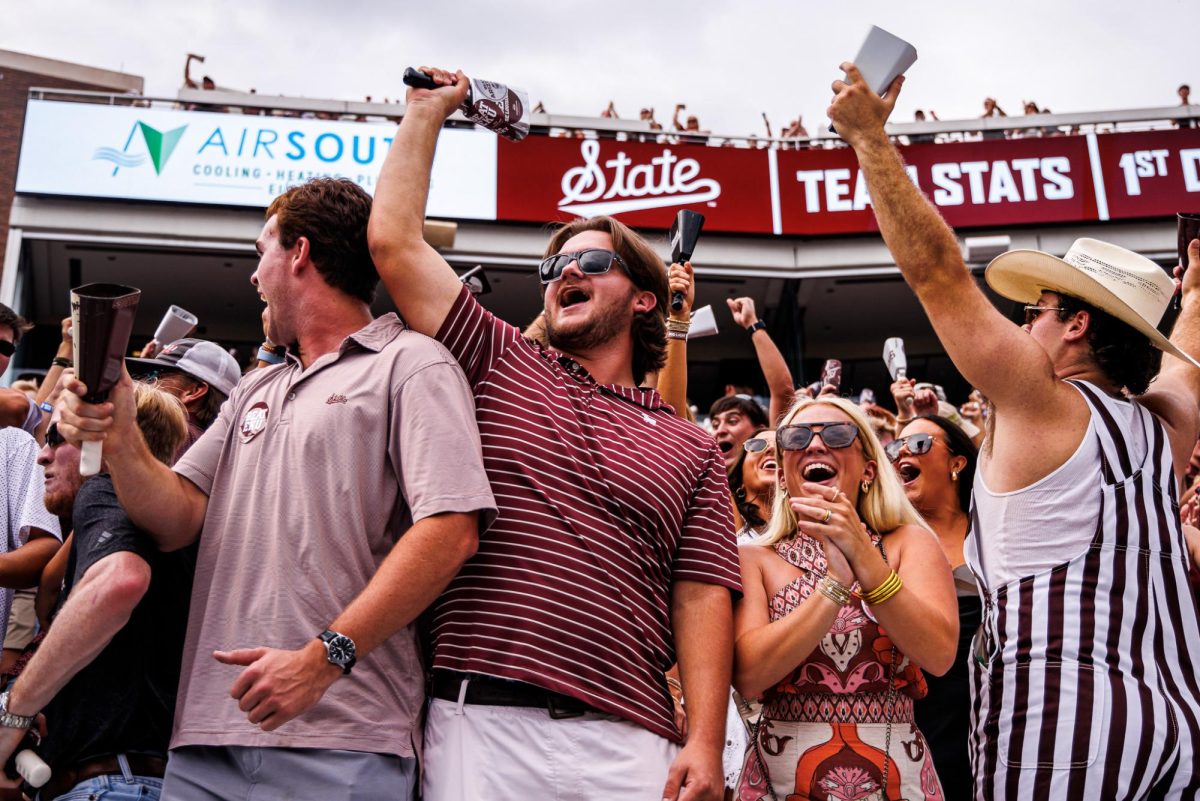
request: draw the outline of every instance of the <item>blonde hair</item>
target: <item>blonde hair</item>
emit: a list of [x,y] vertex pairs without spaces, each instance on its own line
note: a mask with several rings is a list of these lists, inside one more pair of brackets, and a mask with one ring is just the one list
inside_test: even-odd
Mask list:
[[[825,405],[843,412],[859,429],[858,440],[868,461],[873,461],[877,464],[876,476],[868,493],[859,492],[856,508],[859,516],[868,527],[881,535],[907,524],[917,525],[929,530],[928,526],[907,498],[898,476],[891,466],[865,412],[855,403],[841,397],[823,397],[815,399],[800,398],[783,417],[777,431],[792,422],[800,412],[812,406]],[[771,546],[796,534],[798,522],[789,502],[791,497],[783,489],[783,452],[779,447],[777,436],[776,457],[781,468],[771,516],[767,530],[755,543],[760,545]]]
[[150,451],[155,458],[169,466],[174,463],[177,452],[187,438],[188,429],[186,408],[178,398],[162,390],[141,382],[134,382],[137,424]]

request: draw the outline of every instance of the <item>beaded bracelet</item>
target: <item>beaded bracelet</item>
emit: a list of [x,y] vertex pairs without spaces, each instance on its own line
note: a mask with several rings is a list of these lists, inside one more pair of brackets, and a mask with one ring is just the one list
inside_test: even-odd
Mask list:
[[669,332],[687,334],[690,330],[691,324],[690,320],[679,320],[668,318],[667,321],[667,327]]
[[869,604],[874,606],[882,603],[888,600],[898,593],[903,585],[902,581],[896,572],[892,570],[887,578],[876,588],[862,595],[863,600]]
[[828,598],[840,606],[845,606],[850,603],[852,596],[851,590],[826,574],[817,583],[816,588]]

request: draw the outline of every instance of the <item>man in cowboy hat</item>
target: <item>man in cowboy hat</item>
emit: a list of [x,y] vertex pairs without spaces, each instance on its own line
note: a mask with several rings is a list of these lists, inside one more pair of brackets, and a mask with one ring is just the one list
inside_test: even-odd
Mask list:
[[972,750],[976,797],[1108,798],[1195,797],[1200,790],[1200,683],[1192,666],[1200,662],[1197,603],[1187,584],[1188,558],[1175,505],[1178,483],[1200,429],[1200,365],[1188,353],[1200,353],[1200,241],[1192,241],[1182,283],[1183,306],[1170,341],[1156,330],[1176,288],[1162,267],[1135,253],[1095,239],[1078,239],[1063,258],[1035,251],[1011,251],[992,262],[985,277],[995,292],[1026,305],[1025,325],[1015,326],[992,306],[965,268],[955,235],[908,177],[883,128],[904,81],[899,77],[882,97],[873,93],[853,64],[845,64],[829,112],[838,132],[856,151],[885,241],[959,371],[995,405],[976,477],[967,558],[981,585],[986,606],[984,624],[976,637]]

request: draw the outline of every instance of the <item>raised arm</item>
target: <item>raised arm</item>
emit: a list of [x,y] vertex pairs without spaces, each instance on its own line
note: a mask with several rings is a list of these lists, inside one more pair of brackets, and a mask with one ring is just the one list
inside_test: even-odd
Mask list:
[[422,67],[441,87],[435,90],[409,89],[405,114],[383,166],[378,181],[368,228],[368,240],[371,254],[383,283],[401,315],[410,327],[429,336],[436,334],[461,290],[461,284],[452,268],[423,238],[423,225],[437,140],[444,122],[462,103],[468,91],[468,81],[461,71],[453,73]]
[[199,535],[207,507],[208,496],[192,483],[155,458],[148,448],[137,425],[132,380],[126,370],[111,392],[108,402],[95,405],[82,401],[87,386],[73,377],[66,382],[59,431],[69,441],[103,441],[103,458],[112,476],[121,505],[134,523],[152,537],[159,548],[165,551],[175,550],[194,542]]
[[[793,377],[782,354],[764,327],[760,326],[750,334],[759,364],[769,389],[770,403],[768,423],[773,427],[793,403],[795,390]],[[747,329],[759,322],[753,298],[726,299],[736,323]]]
[[839,134],[854,148],[866,179],[880,231],[905,280],[916,294],[949,356],[967,381],[977,387],[999,407],[1050,416],[1074,399],[1064,400],[1050,360],[1041,347],[994,308],[972,278],[963,261],[955,235],[909,177],[899,155],[883,128],[896,102],[904,78],[897,78],[882,98],[873,92],[853,64],[842,64],[847,79],[833,82],[835,97],[828,112]]
[[[676,336],[668,333],[666,361],[659,374],[657,389],[664,401],[672,406],[677,416],[690,420],[687,398],[687,336]],[[691,263],[671,264],[668,276],[671,295],[678,291],[684,294],[683,307],[678,312],[669,308],[669,320],[681,327],[689,322],[694,298],[694,278]]]
[[[1177,476],[1183,476],[1200,426],[1200,370],[1193,365],[1168,353],[1164,353],[1161,371],[1147,393],[1139,400],[1164,420],[1169,429]],[[1171,342],[1181,350],[1194,356],[1200,353],[1200,239],[1191,240],[1188,249],[1188,264],[1182,275],[1181,297],[1181,310],[1171,334]]]

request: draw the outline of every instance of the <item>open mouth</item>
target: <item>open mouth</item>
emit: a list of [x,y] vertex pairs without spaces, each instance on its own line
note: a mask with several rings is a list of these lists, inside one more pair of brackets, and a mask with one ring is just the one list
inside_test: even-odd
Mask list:
[[921,475],[921,470],[919,466],[911,462],[904,462],[897,466],[897,471],[903,484],[907,485],[915,481]]
[[559,294],[558,300],[560,308],[565,309],[578,305],[587,301],[589,297],[587,293],[577,286],[571,286],[563,289]]
[[733,448],[734,443],[730,440],[718,440],[717,445],[723,454],[728,454]]
[[768,457],[761,462],[759,466],[761,470],[775,471],[779,468],[774,458]]
[[823,462],[812,462],[805,466],[802,474],[805,481],[822,484],[832,481],[837,477],[837,468],[831,464]]

